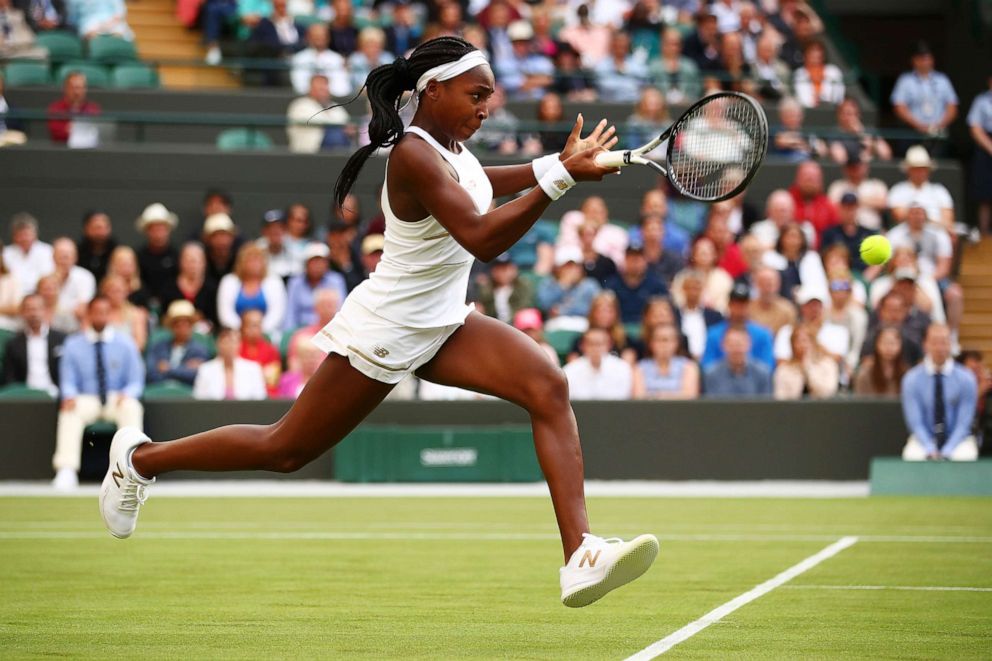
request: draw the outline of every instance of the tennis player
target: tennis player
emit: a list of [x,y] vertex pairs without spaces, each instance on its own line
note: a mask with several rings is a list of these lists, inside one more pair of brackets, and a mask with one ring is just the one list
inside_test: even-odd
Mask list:
[[[384,254],[375,272],[349,295],[337,316],[312,339],[328,356],[287,414],[273,425],[232,425],[165,443],[154,443],[137,428],[118,430],[110,450],[110,466],[100,493],[100,511],[111,534],[122,539],[132,534],[149,486],[158,475],[178,470],[224,471],[249,469],[294,472],[339,442],[366,417],[405,376],[412,373],[431,382],[478,391],[516,403],[530,413],[538,460],[548,483],[567,563],[560,569],[561,599],[566,606],[582,607],[646,572],[658,552],[658,540],[646,534],[628,542],[590,535],[584,496],[582,453],[565,377],[532,339],[512,327],[475,311],[464,302],[473,258],[488,262],[514,244],[555,200],[580,181],[596,181],[617,170],[596,165],[593,156],[617,142],[604,120],[585,138],[581,138],[582,120],[579,116],[562,153],[539,158],[530,164],[484,168],[463,144],[482,126],[495,82],[485,55],[460,38],[442,37],[423,43],[409,56],[370,72],[366,86],[373,113],[369,128],[370,144],[353,153],[334,187],[336,202],[341,205],[366,160],[379,148],[391,146],[381,200],[386,226]],[[418,105],[410,127],[404,128],[398,111],[403,93],[412,91]],[[504,196],[531,189],[511,202],[489,211],[494,196]]]

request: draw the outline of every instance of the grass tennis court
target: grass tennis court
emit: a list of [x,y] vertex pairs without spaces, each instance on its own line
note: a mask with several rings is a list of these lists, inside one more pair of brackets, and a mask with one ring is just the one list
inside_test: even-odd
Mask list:
[[[990,499],[873,498],[848,500],[591,498],[590,511],[595,531],[612,536],[654,531],[663,541],[658,561],[645,577],[583,610],[569,610],[558,603],[557,569],[562,560],[549,501],[539,498],[155,498],[152,494],[134,538],[120,542],[104,534],[94,498],[0,498],[0,655],[4,658],[237,658],[624,659],[846,536],[857,535],[860,541],[672,648],[666,658],[920,658],[988,659],[992,654],[992,512]],[[909,590],[919,588],[985,588],[981,590]]]

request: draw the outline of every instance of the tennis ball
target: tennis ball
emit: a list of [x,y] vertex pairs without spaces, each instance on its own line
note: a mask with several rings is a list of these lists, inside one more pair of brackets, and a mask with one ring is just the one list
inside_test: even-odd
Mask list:
[[882,235],[875,235],[865,238],[860,245],[860,255],[863,261],[870,265],[880,265],[885,263],[890,259],[892,252],[892,248],[888,239]]

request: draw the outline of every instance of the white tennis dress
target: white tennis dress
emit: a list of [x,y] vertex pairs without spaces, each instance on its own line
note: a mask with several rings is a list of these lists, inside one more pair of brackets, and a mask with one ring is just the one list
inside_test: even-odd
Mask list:
[[[371,378],[388,383],[396,383],[431,359],[451,334],[463,323],[473,306],[465,303],[468,281],[474,257],[451,237],[448,231],[432,216],[413,222],[399,220],[390,208],[387,185],[383,184],[381,202],[386,227],[383,255],[374,273],[351,292],[332,321],[314,336],[313,342],[325,352],[346,356],[354,367]],[[459,184],[467,191],[481,214],[488,210],[493,198],[492,186],[479,161],[462,144],[457,154],[446,149],[424,130],[413,126],[406,128],[431,145],[455,169]]]

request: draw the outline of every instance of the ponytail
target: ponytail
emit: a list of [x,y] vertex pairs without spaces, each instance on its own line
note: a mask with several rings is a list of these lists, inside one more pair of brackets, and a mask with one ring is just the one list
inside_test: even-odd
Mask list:
[[399,113],[404,92],[413,91],[420,76],[433,67],[457,60],[467,53],[476,49],[473,45],[458,37],[440,37],[421,44],[411,54],[409,58],[398,57],[393,63],[380,66],[370,72],[363,87],[367,92],[372,114],[368,129],[370,143],[360,148],[352,154],[337,178],[334,189],[334,201],[337,206],[341,206],[369,157],[380,148],[395,145],[403,136],[405,127]]

